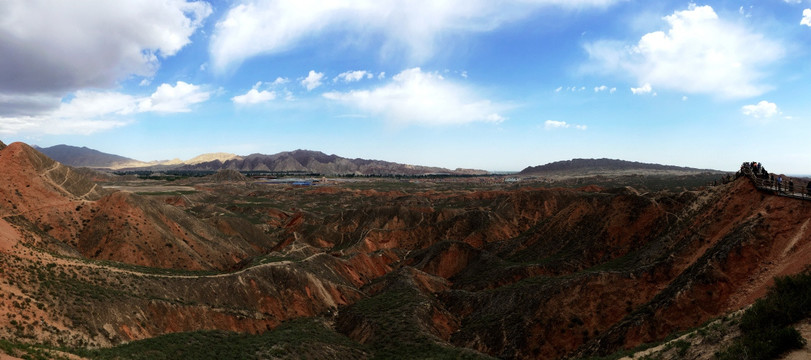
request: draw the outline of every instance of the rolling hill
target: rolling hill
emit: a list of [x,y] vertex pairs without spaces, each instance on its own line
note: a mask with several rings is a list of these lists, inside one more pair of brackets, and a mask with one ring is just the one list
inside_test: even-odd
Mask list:
[[655,164],[603,158],[599,159],[576,159],[554,162],[543,165],[526,167],[518,175],[533,175],[556,174],[566,173],[573,174],[596,173],[601,172],[624,171],[642,170],[663,171],[694,172],[698,172],[715,171],[710,170],[676,166]]

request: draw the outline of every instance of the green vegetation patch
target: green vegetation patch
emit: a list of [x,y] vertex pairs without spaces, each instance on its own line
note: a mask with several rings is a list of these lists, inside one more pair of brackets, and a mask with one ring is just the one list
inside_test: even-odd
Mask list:
[[111,348],[90,350],[76,350],[76,354],[93,359],[147,359],[151,360],[172,359],[247,359],[266,359],[271,358],[284,359],[356,359],[368,357],[363,347],[331,329],[317,318],[306,318],[293,320],[282,324],[274,330],[258,335],[218,331],[200,331],[169,334],[149,339],[136,341]]
[[743,335],[739,338],[728,348],[715,354],[718,360],[736,359],[773,359],[788,351],[801,348],[805,345],[805,341],[799,332],[790,325],[811,315],[811,273],[807,271],[794,276],[780,277],[775,277],[775,285],[769,291],[766,297],[760,299],[749,309],[745,312],[741,319],[740,326]]
[[4,339],[0,339],[0,354],[6,354],[26,360],[67,360],[69,358],[45,346],[39,345],[26,344]]
[[185,190],[183,191],[152,191],[136,192],[137,195],[150,196],[173,196],[190,195],[198,192],[194,190]]
[[440,340],[428,332],[420,323],[420,310],[425,308],[425,302],[429,300],[416,289],[397,284],[391,288],[376,295],[359,301],[343,311],[351,318],[348,322],[365,322],[372,333],[368,345],[373,354],[373,359],[491,359],[487,356],[468,349],[454,347],[440,343]]

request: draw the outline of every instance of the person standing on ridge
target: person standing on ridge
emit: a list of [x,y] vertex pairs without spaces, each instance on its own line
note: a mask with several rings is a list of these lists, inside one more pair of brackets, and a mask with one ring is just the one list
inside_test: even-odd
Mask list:
[[777,181],[777,191],[780,192],[782,188],[782,176],[778,176]]

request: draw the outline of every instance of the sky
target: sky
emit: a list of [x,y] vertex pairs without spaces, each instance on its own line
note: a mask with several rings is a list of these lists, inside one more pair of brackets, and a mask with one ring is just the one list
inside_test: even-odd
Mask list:
[[144,161],[175,158],[188,159],[203,153],[228,152],[243,155],[309,149],[350,158],[376,159],[418,165],[509,171],[571,158],[607,158],[734,171],[745,161],[759,161],[771,172],[811,175],[811,0],[668,1],[626,0],[259,0],[210,1],[166,0],[3,0],[0,5],[0,139],[6,143],[20,141],[45,147],[62,144],[87,147]]

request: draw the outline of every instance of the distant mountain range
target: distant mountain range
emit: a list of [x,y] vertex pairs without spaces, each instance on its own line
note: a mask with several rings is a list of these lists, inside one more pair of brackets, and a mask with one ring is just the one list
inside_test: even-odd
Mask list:
[[567,173],[585,173],[590,172],[613,171],[647,170],[664,171],[702,172],[715,170],[700,169],[685,167],[628,161],[613,159],[602,158],[600,159],[576,159],[554,162],[543,165],[527,167],[518,174],[521,175],[537,175]]
[[204,154],[185,161],[177,159],[162,161],[145,162],[117,155],[105,153],[85,147],[78,147],[66,145],[57,145],[46,148],[37,148],[42,153],[64,164],[76,167],[87,167],[101,169],[124,170],[148,170],[163,171],[167,170],[216,171],[226,169],[241,171],[298,172],[337,175],[351,174],[360,175],[406,175],[441,174],[466,175],[483,175],[488,173],[484,170],[466,169],[458,169],[452,170],[444,168],[402,164],[378,160],[350,159],[334,155],[328,155],[318,151],[298,150],[270,155],[260,154],[252,154],[244,157],[228,153],[216,153]]
[[328,155],[318,151],[300,150],[278,153],[272,155],[252,154],[242,158],[235,158],[224,161],[216,160],[190,165],[183,165],[177,169],[184,170],[212,170],[229,169],[241,171],[297,172],[306,172],[324,174],[349,174],[364,175],[387,174],[410,175],[434,174],[475,175],[488,174],[482,170],[460,169],[451,170],[444,168],[402,164],[378,160],[354,159],[345,158],[335,155]]
[[[148,170],[157,171],[176,170],[199,171],[217,171],[227,169],[245,172],[252,171],[317,173],[327,175],[413,175],[436,174],[467,175],[486,175],[488,171],[458,168],[453,170],[445,168],[403,164],[379,160],[351,159],[316,151],[304,150],[288,151],[270,155],[256,154],[241,156],[229,153],[214,153],[204,154],[185,161],[179,159],[145,162],[88,148],[65,145],[57,145],[46,148],[35,147],[49,157],[69,166],[117,170]],[[624,171],[659,171],[704,172],[712,170],[602,158],[600,159],[576,159],[554,162],[543,165],[527,167],[516,175],[569,175]],[[0,150],[5,145],[0,142]]]

